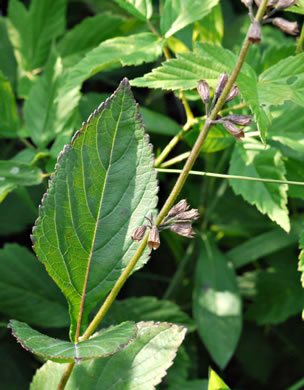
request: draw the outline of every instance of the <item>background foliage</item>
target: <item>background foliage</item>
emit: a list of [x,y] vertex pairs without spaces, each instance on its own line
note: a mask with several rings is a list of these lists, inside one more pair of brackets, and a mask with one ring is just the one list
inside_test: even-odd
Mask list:
[[[55,389],[66,365],[43,361],[45,356],[64,361],[100,356],[107,356],[78,365],[66,389],[91,388],[96,384],[107,390],[117,379],[117,372],[123,373],[114,388],[188,390],[229,388],[242,389],[300,389],[303,383],[303,326],[301,316],[304,300],[300,271],[304,272],[304,186],[286,185],[286,180],[304,182],[303,164],[304,124],[304,53],[296,54],[296,40],[270,25],[263,26],[263,39],[260,45],[251,47],[237,82],[241,95],[225,107],[230,113],[253,114],[254,124],[245,131],[252,134],[239,143],[219,125],[212,128],[194,169],[198,171],[281,180],[280,184],[190,175],[180,195],[202,214],[194,227],[196,238],[190,241],[165,230],[161,235],[161,246],[146,265],[148,254],[144,255],[138,267],[103,320],[101,327],[116,326],[95,338],[95,342],[76,352],[68,338],[71,318],[70,337],[75,335],[85,277],[78,278],[80,260],[94,265],[94,273],[88,284],[90,302],[84,309],[83,329],[130,260],[138,244],[129,242],[131,233],[156,206],[157,187],[152,156],[142,125],[143,121],[157,157],[188,120],[180,98],[182,90],[197,120],[182,135],[179,142],[161,167],[181,168],[204,122],[204,108],[195,89],[199,79],[206,79],[213,88],[221,71],[231,73],[249,25],[247,10],[240,1],[166,0],[159,18],[159,1],[88,0],[78,1],[54,0],[9,1],[1,3],[0,34],[0,265],[0,316],[1,384],[8,389],[37,389]],[[44,202],[33,238],[35,249],[54,281],[32,252],[30,234],[38,214],[38,208],[59,154],[78,128],[83,130],[57,164],[58,173]],[[111,216],[93,259],[87,255],[95,242],[95,224],[86,222],[90,215],[99,217],[98,202],[105,204],[102,214]],[[158,172],[159,206],[164,203],[176,179],[176,174]],[[77,280],[76,286],[69,285],[69,269],[65,274],[59,266],[55,252],[71,264]],[[279,16],[302,22],[304,5],[300,0],[295,12],[281,12]],[[53,226],[69,228],[71,233],[56,247]],[[22,349],[7,328],[10,318],[15,335],[31,350],[41,349],[37,357]],[[53,336],[63,340],[69,353],[62,355],[61,346],[50,352]],[[109,256],[110,252],[113,261],[104,268],[99,267],[98,256]],[[132,92],[124,81],[113,97],[100,107],[126,76],[131,82]],[[112,214],[113,203],[123,198],[123,207]],[[75,210],[79,210],[80,228],[74,230]],[[86,245],[69,248],[80,236]],[[25,344],[33,335],[39,339],[38,344]],[[170,368],[174,356],[185,335],[184,326],[189,330]],[[166,46],[170,51],[173,59],[163,57]],[[68,198],[72,205],[70,214],[65,213]],[[52,262],[42,257],[53,250]],[[118,328],[117,345],[110,344]],[[128,345],[112,356],[108,355],[124,344]],[[167,343],[166,352],[158,352],[162,343]],[[71,182],[80,184],[74,194]],[[112,169],[111,161],[117,161],[117,171]],[[139,368],[130,375],[136,361]],[[140,118],[132,94],[139,105]],[[136,336],[134,321],[139,324]],[[155,26],[162,38],[153,32]],[[101,344],[105,350],[97,354]],[[98,377],[88,381],[98,371]]]

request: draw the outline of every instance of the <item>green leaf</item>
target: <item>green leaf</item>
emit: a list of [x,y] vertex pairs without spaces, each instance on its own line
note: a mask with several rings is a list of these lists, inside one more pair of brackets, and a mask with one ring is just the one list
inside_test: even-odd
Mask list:
[[[179,345],[182,343],[185,333],[184,329],[175,325],[164,323],[142,323],[137,324],[138,332],[136,339],[129,345],[115,354],[109,357],[101,359],[96,359],[76,365],[66,386],[66,390],[71,390],[75,389],[76,382],[79,388],[84,388],[88,390],[96,389],[96,386],[102,387],[102,390],[123,390],[127,389],[138,390],[153,390],[165,375],[168,368],[172,363]],[[31,385],[31,390],[54,390],[58,385],[62,375],[66,367],[64,364],[57,364],[52,362],[48,362],[37,372]]]
[[304,53],[295,56],[291,56],[278,62],[277,64],[267,69],[259,76],[258,87],[260,102],[268,106],[273,105],[280,105],[285,101],[290,100],[299,105],[304,106]]
[[43,1],[37,0],[32,0],[28,9],[18,0],[12,0],[9,2],[8,15],[8,27],[9,35],[14,47],[18,64],[22,70],[31,71],[42,66],[48,56],[52,42],[56,38],[63,34],[65,27],[66,0],[47,0]]
[[150,0],[115,0],[116,4],[117,3],[128,12],[137,18],[141,20],[145,21],[148,19],[150,19],[153,13],[153,8],[152,1]]
[[151,321],[168,322],[182,325],[193,331],[195,327],[194,321],[174,303],[167,300],[159,300],[154,297],[142,297],[138,298],[130,298],[119,301],[116,300],[112,305],[102,322],[102,326],[108,326],[122,322],[132,320],[136,322],[141,321]]
[[304,306],[304,292],[299,279],[299,274],[297,270],[297,261],[294,257],[291,250],[290,255],[286,258],[285,254],[277,257],[269,262],[270,267],[266,270],[258,272],[257,286],[257,294],[254,298],[254,300],[246,314],[246,318],[256,321],[258,325],[275,325],[287,320],[291,316],[301,312]]
[[[285,176],[286,170],[280,152],[272,148],[264,149],[263,145],[252,139],[251,142],[236,143],[230,162],[229,174],[251,177],[275,179],[282,180],[286,180]],[[262,182],[257,182],[241,180],[230,180],[229,182],[235,193],[242,196],[249,203],[255,205],[262,214],[267,214],[269,218],[280,226],[286,231],[290,232],[290,224],[288,215],[287,200],[287,194],[288,186],[285,184],[278,184]]]
[[[235,138],[229,134],[227,130],[226,130],[221,126],[215,125],[217,126],[212,126],[204,143],[201,150],[201,156],[205,153],[211,153],[219,151],[224,149],[235,143]],[[191,131],[187,132],[184,138],[192,148],[196,140],[204,125],[205,121],[199,120],[199,123],[195,125]]]
[[213,359],[221,368],[225,367],[231,358],[237,345],[240,336],[242,324],[242,305],[235,274],[233,268],[229,266],[225,257],[217,248],[211,238],[204,237],[203,242],[201,242],[200,252],[195,273],[194,299],[193,304],[194,316],[197,322],[199,334],[206,347]]
[[14,90],[16,86],[16,70],[17,66],[16,61],[14,54],[13,48],[8,36],[6,21],[2,16],[0,19],[0,70],[9,81]]
[[6,197],[7,193],[14,190],[17,185],[26,186],[36,185],[42,183],[42,177],[41,179],[42,172],[39,168],[23,163],[16,161],[11,160],[7,161],[0,161],[0,202]]
[[186,381],[175,384],[171,386],[169,386],[168,390],[208,390],[208,380],[202,379],[204,380],[198,380]]
[[302,228],[303,222],[293,221],[291,224],[291,230],[289,235],[280,228],[276,228],[265,233],[263,233],[255,237],[249,239],[243,243],[235,247],[226,253],[227,256],[233,264],[235,268],[239,268],[259,259],[285,248],[297,244],[299,233]]
[[[91,50],[97,46],[102,42],[113,37],[122,35],[122,26],[126,19],[119,15],[115,15],[109,12],[104,12],[94,16],[86,18],[66,33],[60,42],[58,48],[59,53],[64,59],[65,64],[68,60],[70,65],[75,65],[75,59],[80,60],[87,51]],[[67,61],[66,57],[70,57]]]
[[210,13],[206,15],[203,19],[198,21],[194,23],[193,39],[194,41],[207,42],[217,44],[221,44],[224,33],[224,22],[221,8],[220,4],[213,7]]
[[189,2],[188,0],[166,0],[161,17],[161,31],[163,35],[167,38],[188,25],[200,19],[201,19],[209,13],[213,7],[217,4],[219,0],[207,0],[203,1],[197,0],[193,0]]
[[295,6],[290,7],[284,10],[285,11],[296,13],[304,15],[304,0],[298,0]]
[[[77,321],[85,326],[89,312],[105,297],[129,262],[138,247],[138,243],[131,241],[131,233],[144,222],[144,218],[155,208],[157,200],[157,185],[153,163],[153,158],[128,81],[124,79],[115,93],[95,111],[81,130],[73,136],[72,144],[67,146],[59,157],[56,170],[40,210],[40,217],[33,232],[34,250],[46,267],[48,271],[65,295],[70,305],[71,325],[71,337],[73,337]],[[148,248],[141,259],[141,263],[148,261]]]
[[19,122],[16,104],[15,97],[9,82],[0,71],[0,116],[1,120],[0,125],[0,137],[7,138],[17,138],[17,133]]
[[57,106],[57,133],[61,132],[70,120],[79,101],[80,97],[80,89],[83,82],[97,73],[108,68],[112,69],[116,67],[131,65],[139,65],[145,62],[150,62],[155,60],[161,55],[164,42],[152,33],[139,33],[141,34],[131,35],[127,37],[117,37],[103,42],[97,47],[86,54],[86,56],[73,67],[64,73],[65,81],[56,98]]
[[[140,87],[159,88],[167,90],[173,90],[180,89],[184,90],[196,88],[200,79],[205,79],[213,87],[216,85],[219,74],[225,71],[231,73],[237,60],[237,56],[230,51],[225,49],[220,46],[212,45],[208,43],[196,45],[197,52],[193,53],[181,53],[174,59],[165,62],[159,67],[142,77],[136,78],[131,81],[131,85]],[[237,80],[237,85],[245,102],[249,105],[259,129],[262,140],[264,143],[269,122],[269,114],[261,105],[259,94],[257,87],[257,76],[255,72],[249,65],[245,63],[242,68]]]
[[59,362],[72,362],[74,361],[78,363],[83,360],[94,359],[101,357],[106,357],[117,352],[123,348],[135,338],[137,333],[137,328],[135,322],[126,322],[110,328],[102,330],[92,336],[91,338],[80,343],[73,343],[49,337],[33,329],[25,323],[14,320],[10,320],[9,326],[17,340],[25,349],[39,356]]
[[208,390],[229,390],[229,388],[225,383],[212,368],[210,368],[209,375]]
[[1,270],[0,281],[0,311],[10,318],[16,318],[19,320],[29,322],[30,324],[47,328],[56,327],[64,327],[69,325],[69,319],[67,307],[64,297],[48,275],[42,265],[33,254],[27,248],[14,244],[7,244],[0,251],[0,262]]

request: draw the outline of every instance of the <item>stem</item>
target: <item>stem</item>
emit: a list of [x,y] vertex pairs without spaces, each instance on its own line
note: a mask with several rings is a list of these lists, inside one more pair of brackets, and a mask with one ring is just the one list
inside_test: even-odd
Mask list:
[[297,43],[296,52],[296,54],[300,54],[303,50],[304,34],[304,22],[302,25],[301,33]]
[[[189,171],[189,174],[200,176],[214,177],[218,178],[243,180],[261,182],[280,184],[297,185],[304,186],[304,182],[281,180],[262,178],[258,178],[242,176],[224,174],[214,173],[199,171]],[[172,169],[156,168],[156,170],[160,172],[171,173],[182,173],[183,171],[184,170],[176,169]]]
[[33,149],[35,149],[35,147],[26,139],[22,137],[19,137],[19,140],[27,147]]
[[57,388],[57,390],[62,390],[64,389],[67,382],[70,376],[75,364],[74,362],[68,364],[65,372],[62,377],[60,382]]
[[[211,121],[215,119],[218,113],[222,107],[229,92],[239,73],[250,45],[248,38],[248,36],[246,36],[238,59],[234,69],[223,91],[209,117],[205,122],[203,129],[199,135],[179,177],[157,218],[155,225],[159,226],[166,215],[173,205],[187,178],[191,169],[195,162],[200,152],[202,146],[208,134],[209,129],[211,125]],[[144,251],[148,241],[148,233],[138,248],[130,262],[122,273],[96,315],[89,325],[84,334],[79,341],[87,340],[93,333],[113,302]],[[74,364],[75,363],[70,363],[61,381],[62,383],[64,381],[63,385],[59,384],[57,390],[63,390],[68,379],[71,374]],[[268,0],[263,0],[262,3],[257,12],[256,19],[260,21],[266,8]]]
[[186,152],[175,157],[162,163],[160,167],[163,168],[173,165],[184,160],[188,158],[190,154],[190,150],[189,152]]

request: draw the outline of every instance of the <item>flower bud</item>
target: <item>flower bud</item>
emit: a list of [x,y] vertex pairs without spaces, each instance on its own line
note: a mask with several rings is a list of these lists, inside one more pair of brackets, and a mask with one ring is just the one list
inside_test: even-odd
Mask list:
[[252,6],[253,0],[241,0],[246,7],[250,9]]
[[278,10],[280,10],[288,8],[294,5],[299,1],[297,0],[279,0],[276,5],[275,8]]
[[232,123],[228,121],[224,121],[222,122],[221,122],[227,131],[232,135],[238,140],[239,140],[245,136],[243,130],[237,127]]
[[202,100],[205,104],[208,104],[210,100],[210,88],[208,83],[204,80],[200,80],[197,89],[199,94]]
[[159,232],[157,227],[156,226],[152,226],[151,230],[149,234],[148,241],[148,246],[150,249],[157,250],[160,245]]
[[181,221],[190,221],[195,220],[199,218],[199,214],[197,209],[190,209],[192,210],[185,211],[177,214],[176,216],[176,220]]
[[240,92],[236,85],[234,84],[231,89],[226,98],[225,103],[228,103],[229,102],[239,95]]
[[233,123],[234,124],[242,126],[246,126],[251,124],[251,116],[249,115],[229,115],[225,117],[225,120],[227,120]]
[[184,199],[183,199],[180,201],[170,209],[168,213],[166,218],[169,217],[173,217],[182,212],[186,211],[189,207],[186,200]]
[[282,18],[278,17],[277,17],[272,20],[272,24],[277,27],[279,28],[284,32],[290,35],[297,35],[299,32],[298,26],[297,22],[291,22]]
[[214,101],[216,101],[221,94],[226,85],[228,81],[228,76],[226,72],[222,72],[224,73],[220,74],[214,94]]
[[253,44],[259,44],[261,40],[261,28],[260,23],[256,20],[254,19],[249,29],[248,33],[248,37],[249,41]]
[[140,226],[132,233],[131,238],[133,241],[137,242],[141,241],[144,235],[146,230],[146,226],[144,225],[142,226]]
[[177,222],[170,226],[170,230],[182,236],[189,238],[193,238],[195,233],[194,232],[192,229],[192,226],[190,222]]

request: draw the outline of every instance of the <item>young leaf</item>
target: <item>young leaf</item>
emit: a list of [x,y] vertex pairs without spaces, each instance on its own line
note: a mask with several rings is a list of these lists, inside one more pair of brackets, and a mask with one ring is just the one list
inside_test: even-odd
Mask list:
[[62,34],[65,28],[65,22],[66,0],[32,0],[28,9],[18,0],[12,0],[9,2],[8,15],[8,31],[15,50],[16,57],[19,65],[22,70],[31,71],[43,65],[49,53],[52,41]]
[[142,297],[138,298],[130,298],[120,301],[116,300],[112,305],[102,322],[102,326],[109,326],[113,324],[117,324],[124,321],[128,321],[132,319],[134,321],[151,321],[168,322],[182,325],[190,330],[194,330],[195,326],[194,321],[185,313],[179,308],[179,306],[172,302],[167,300],[159,300],[154,297]]
[[152,0],[115,0],[118,4],[128,12],[137,18],[144,21],[151,18],[153,11],[153,9]]
[[0,71],[0,115],[1,119],[0,126],[0,137],[5,138],[17,138],[17,132],[19,123],[17,110],[15,98],[9,82]]
[[[286,170],[280,152],[272,148],[265,149],[259,142],[251,140],[251,142],[236,144],[232,156],[230,163],[229,174],[260,178],[265,178],[282,180],[286,180],[285,177]],[[229,182],[235,193],[241,196],[251,204],[255,205],[262,214],[267,214],[270,219],[275,222],[288,232],[290,231],[290,225],[287,204],[287,194],[288,186],[285,184],[277,184],[261,182],[256,182],[241,180],[230,180]]]
[[0,311],[10,318],[17,318],[18,320],[25,321],[33,325],[49,328],[54,327],[64,327],[69,325],[69,319],[67,307],[64,297],[48,275],[43,266],[29,250],[16,244],[7,244],[0,251],[0,265],[1,269],[0,280]]
[[123,348],[135,338],[137,333],[137,328],[135,322],[126,322],[110,328],[102,330],[92,336],[91,338],[80,343],[74,343],[49,337],[31,328],[27,324],[12,319],[9,323],[9,327],[19,343],[27,350],[39,356],[62,363],[67,362],[78,362],[89,359],[94,359],[111,355]]
[[[133,342],[123,349],[111,356],[106,358],[93,360],[76,365],[66,386],[66,390],[74,390],[76,382],[79,388],[84,388],[87,390],[94,390],[97,386],[102,388],[102,390],[123,390],[127,389],[138,390],[154,390],[156,386],[166,374],[166,370],[170,367],[177,351],[185,336],[185,329],[172,324],[162,323],[144,322],[137,324],[138,332],[137,336]],[[54,390],[58,385],[65,369],[65,365],[48,362],[41,369],[37,371],[30,388],[32,390]]]
[[195,273],[194,299],[193,304],[194,316],[197,322],[200,336],[204,344],[214,360],[221,368],[225,367],[231,358],[237,345],[240,336],[242,324],[241,300],[234,271],[228,264],[226,259],[222,253],[218,250],[211,238],[205,237],[201,244],[200,252]]
[[275,325],[287,320],[291,316],[301,312],[304,306],[304,290],[301,285],[299,278],[299,274],[297,270],[297,260],[293,256],[293,252],[290,251],[290,255],[287,262],[285,255],[277,256],[274,260],[270,262],[270,266],[267,270],[258,272],[257,286],[257,294],[254,298],[253,304],[249,308],[246,314],[246,318],[256,321],[258,325]]
[[202,2],[201,0],[193,0],[189,2],[188,0],[166,0],[161,17],[161,31],[163,35],[167,38],[183,28],[197,20],[201,19],[208,14],[211,10],[220,0],[206,0]]
[[[76,323],[86,325],[88,313],[105,297],[129,262],[137,248],[138,243],[131,241],[131,233],[143,223],[145,217],[155,208],[157,200],[157,185],[153,163],[153,158],[128,81],[124,79],[114,94],[94,112],[82,129],[74,137],[71,145],[67,146],[59,157],[55,174],[50,182],[49,189],[43,200],[39,218],[33,232],[34,250],[66,297],[70,305],[71,333],[72,339],[76,329]],[[148,260],[148,249],[140,260],[144,263]]]
[[212,368],[210,368],[209,375],[208,390],[229,390],[229,388],[225,383]]

